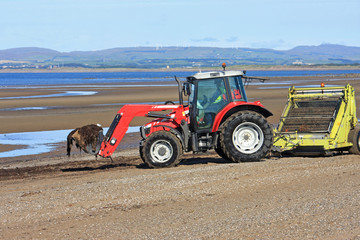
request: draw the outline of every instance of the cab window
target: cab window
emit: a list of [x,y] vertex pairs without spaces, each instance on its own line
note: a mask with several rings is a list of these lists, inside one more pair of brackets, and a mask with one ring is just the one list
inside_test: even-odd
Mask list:
[[235,76],[237,77],[228,77],[229,81],[231,96],[233,101],[246,101],[244,95],[245,97],[245,93],[243,91],[243,86],[241,77]]

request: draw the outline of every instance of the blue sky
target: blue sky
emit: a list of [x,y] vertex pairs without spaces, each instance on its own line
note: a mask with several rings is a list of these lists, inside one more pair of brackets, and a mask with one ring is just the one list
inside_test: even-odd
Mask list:
[[118,47],[153,46],[201,46],[224,47],[240,47],[286,49],[299,45],[319,45],[325,43],[341,44],[351,46],[360,46],[360,0],[215,0],[115,0],[0,0],[0,49],[5,49],[19,47],[43,47],[65,52],[81,50],[97,50]]

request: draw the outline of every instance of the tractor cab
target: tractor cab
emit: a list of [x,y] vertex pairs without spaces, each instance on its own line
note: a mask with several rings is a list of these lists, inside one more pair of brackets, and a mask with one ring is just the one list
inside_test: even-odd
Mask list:
[[190,118],[192,130],[196,132],[200,132],[204,133],[208,132],[212,132],[213,125],[217,115],[227,106],[232,102],[247,102],[246,94],[244,89],[242,77],[244,76],[244,72],[240,71],[222,71],[220,72],[211,72],[197,73],[187,78],[187,82],[185,83],[186,89],[190,89],[189,95]]

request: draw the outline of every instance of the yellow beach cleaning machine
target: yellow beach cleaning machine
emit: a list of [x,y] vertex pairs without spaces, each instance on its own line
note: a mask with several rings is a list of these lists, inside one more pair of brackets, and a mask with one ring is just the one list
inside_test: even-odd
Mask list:
[[360,154],[360,134],[356,115],[355,92],[353,87],[349,85],[342,87],[324,87],[323,82],[321,87],[309,88],[300,88],[290,87],[288,95],[288,101],[280,119],[279,125],[274,131],[273,152],[288,153],[296,155],[317,154],[327,155],[334,151],[349,151],[356,154]]

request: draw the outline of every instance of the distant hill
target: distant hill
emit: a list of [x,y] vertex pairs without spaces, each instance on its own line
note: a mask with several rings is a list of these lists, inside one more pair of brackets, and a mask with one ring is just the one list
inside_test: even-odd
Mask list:
[[[331,44],[324,44],[317,46],[298,46],[289,50],[258,49],[250,48],[227,48],[205,47],[143,47],[115,48],[96,51],[83,51],[61,52],[50,49],[32,47],[16,48],[0,50],[0,66],[10,67],[5,60],[22,62],[20,66],[46,66],[51,65],[72,66],[95,67],[141,67],[146,68],[171,66],[172,67],[211,66],[217,66],[224,61],[232,65],[247,64],[270,65],[313,64],[360,64],[360,47],[353,47]],[[14,63],[13,62],[11,66],[16,67]]]
[[50,59],[62,53],[59,52],[54,50],[42,48],[32,47],[24,47],[22,48],[15,48],[3,50],[0,50],[0,60],[4,60],[25,61],[30,61],[34,60],[35,61],[37,60],[41,61]]
[[359,59],[360,53],[360,47],[352,47],[340,45],[328,44],[323,44],[318,46],[299,46],[287,51],[290,57],[295,56],[303,59],[309,62],[315,62],[319,61],[321,63],[344,63],[342,64],[360,63]]

